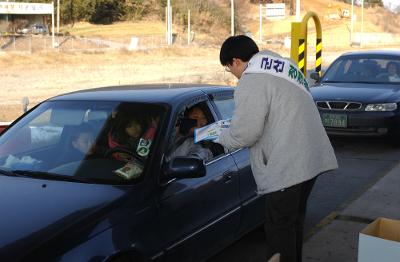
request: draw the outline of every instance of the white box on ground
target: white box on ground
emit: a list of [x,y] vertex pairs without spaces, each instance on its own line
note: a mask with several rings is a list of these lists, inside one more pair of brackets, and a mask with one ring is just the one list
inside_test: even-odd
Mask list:
[[359,234],[358,257],[358,262],[396,262],[400,261],[400,221],[384,218],[378,218],[373,222],[363,229]]
[[138,48],[139,38],[137,37],[131,37],[131,41],[128,49],[130,51],[137,50]]
[[291,47],[291,37],[285,37],[284,40],[284,47],[290,49]]

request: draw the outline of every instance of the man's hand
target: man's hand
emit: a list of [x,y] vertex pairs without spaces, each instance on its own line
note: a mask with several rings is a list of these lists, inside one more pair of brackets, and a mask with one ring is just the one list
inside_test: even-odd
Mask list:
[[211,141],[214,143],[216,143],[220,144],[220,140],[218,139],[221,137],[217,136],[216,138]]

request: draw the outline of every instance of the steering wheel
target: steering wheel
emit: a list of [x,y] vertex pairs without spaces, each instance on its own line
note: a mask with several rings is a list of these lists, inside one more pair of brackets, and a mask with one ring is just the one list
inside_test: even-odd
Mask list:
[[115,153],[122,153],[127,154],[131,156],[136,160],[140,163],[138,164],[144,165],[144,159],[135,151],[128,149],[124,147],[116,146],[118,147],[111,148],[107,150],[104,154],[104,157],[107,158],[111,155]]

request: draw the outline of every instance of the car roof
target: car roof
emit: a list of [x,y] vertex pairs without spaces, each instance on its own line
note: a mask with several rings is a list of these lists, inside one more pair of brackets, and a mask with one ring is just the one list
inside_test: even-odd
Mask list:
[[77,91],[61,95],[49,99],[49,101],[60,100],[75,100],[106,101],[142,102],[147,103],[172,103],[176,100],[187,95],[191,95],[209,94],[218,91],[226,91],[233,90],[232,87],[215,85],[195,84],[181,84],[171,83],[169,84],[157,84],[133,85],[111,86]]
[[363,51],[354,51],[345,53],[340,56],[340,57],[347,56],[367,56],[371,55],[376,56],[376,55],[393,56],[400,56],[400,51],[398,50],[367,50]]

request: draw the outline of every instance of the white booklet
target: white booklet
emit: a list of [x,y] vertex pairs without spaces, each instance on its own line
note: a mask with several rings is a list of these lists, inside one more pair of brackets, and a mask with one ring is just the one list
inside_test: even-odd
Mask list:
[[232,119],[228,119],[224,120],[221,120],[208,125],[201,128],[195,129],[194,134],[194,142],[197,143],[201,141],[211,140],[215,140],[221,133],[223,129],[229,128],[231,120]]

